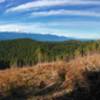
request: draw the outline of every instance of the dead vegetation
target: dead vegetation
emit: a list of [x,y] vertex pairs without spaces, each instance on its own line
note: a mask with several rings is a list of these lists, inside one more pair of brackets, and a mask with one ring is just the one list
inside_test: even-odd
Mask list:
[[[89,55],[82,57],[78,57],[73,60],[69,61],[71,62],[60,61],[48,63],[40,64],[36,65],[36,66],[24,68],[20,68],[8,69],[0,71],[0,100],[86,100],[90,99],[91,100],[100,100],[98,99],[94,99],[98,97],[100,86],[100,54],[92,54],[94,55]],[[94,94],[94,98],[93,96],[92,94]],[[84,98],[82,99],[82,95]]]

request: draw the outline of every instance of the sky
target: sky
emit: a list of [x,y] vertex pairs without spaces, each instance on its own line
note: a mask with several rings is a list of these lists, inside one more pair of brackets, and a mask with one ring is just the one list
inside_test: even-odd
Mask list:
[[77,38],[96,39],[100,39],[100,0],[0,0],[0,32],[17,32],[18,34],[22,33],[26,33],[26,34],[30,33],[32,34],[36,33],[41,34],[52,34],[60,36],[72,37]]

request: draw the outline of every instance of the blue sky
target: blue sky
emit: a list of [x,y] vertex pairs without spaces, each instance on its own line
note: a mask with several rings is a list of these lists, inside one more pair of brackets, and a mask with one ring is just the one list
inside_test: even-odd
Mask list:
[[28,33],[32,33],[32,34],[36,33],[45,34],[55,34],[55,35],[71,37],[78,38],[83,38],[100,39],[100,0],[0,0],[0,32],[18,32],[18,34],[22,33],[23,32]]

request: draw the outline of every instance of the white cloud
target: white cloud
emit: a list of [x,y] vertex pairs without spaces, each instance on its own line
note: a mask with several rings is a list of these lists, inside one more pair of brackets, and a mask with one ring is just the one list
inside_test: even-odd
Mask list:
[[25,11],[32,9],[44,7],[58,6],[67,5],[86,5],[91,4],[96,5],[100,5],[100,2],[98,1],[93,1],[79,0],[40,0],[38,1],[34,1],[19,5],[8,9],[7,10],[6,12],[13,12],[18,11],[16,12]]
[[7,0],[0,0],[0,3],[2,3],[6,1]]
[[78,10],[67,10],[61,9],[63,10],[54,10],[48,11],[34,12],[32,13],[31,16],[36,17],[44,16],[48,16],[61,15],[74,15],[83,16],[87,16],[100,17],[100,13],[95,12],[91,11],[93,12],[88,11],[84,11],[80,10],[82,11]]
[[70,21],[62,20],[58,20],[60,21],[51,21],[48,23],[46,23],[46,26],[50,27],[57,28],[59,27],[64,29],[65,27],[65,29],[68,28],[74,28],[78,30],[78,28],[81,28],[85,30],[85,28],[91,29],[92,31],[92,29],[97,30],[99,30],[100,23],[96,21],[72,21],[68,20]]
[[98,32],[97,34],[95,33],[88,34],[84,33],[68,33],[70,34],[66,33],[67,34],[69,35],[67,36],[73,37],[77,39],[100,39],[100,34]]
[[32,30],[33,30],[37,27],[35,25],[31,25],[17,24],[0,24],[0,32],[6,32],[4,31],[11,32],[32,32]]
[[17,24],[0,24],[0,32],[17,32],[22,33],[20,32],[30,33],[34,33],[47,34],[51,34],[60,36],[64,36],[78,38],[87,38],[96,39],[100,39],[100,34],[96,33],[94,33],[88,34],[90,33],[86,34],[87,33],[83,34],[85,33],[72,32],[68,32],[66,28],[66,30],[59,29],[58,27],[58,29],[49,27],[50,26],[41,23],[27,24],[23,24],[19,23]]

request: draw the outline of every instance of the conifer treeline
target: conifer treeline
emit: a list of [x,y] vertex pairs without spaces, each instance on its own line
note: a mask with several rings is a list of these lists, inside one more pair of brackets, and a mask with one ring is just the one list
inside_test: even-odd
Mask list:
[[82,56],[86,55],[90,53],[99,52],[100,50],[100,41],[89,41],[85,42],[72,40],[71,41],[59,42],[42,42],[34,41],[30,39],[15,39],[17,40],[0,41],[0,68],[2,69],[12,67],[16,67],[31,66],[38,63],[45,62],[49,62],[58,60],[62,60],[69,61],[67,60],[72,59],[77,56]]

